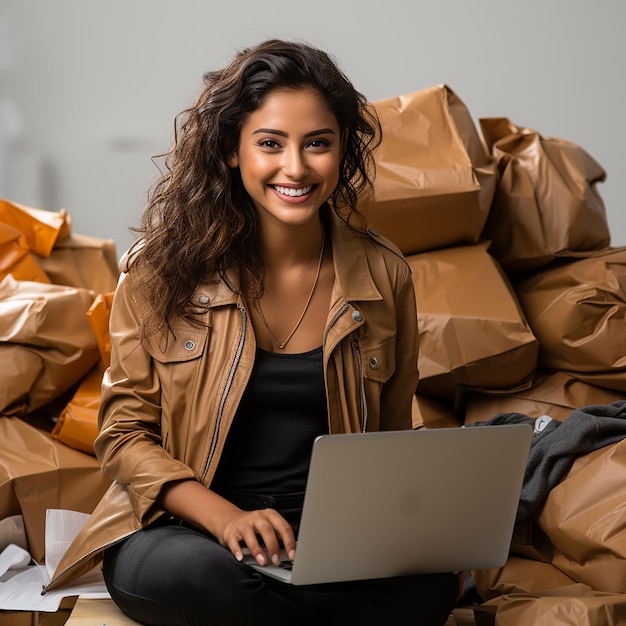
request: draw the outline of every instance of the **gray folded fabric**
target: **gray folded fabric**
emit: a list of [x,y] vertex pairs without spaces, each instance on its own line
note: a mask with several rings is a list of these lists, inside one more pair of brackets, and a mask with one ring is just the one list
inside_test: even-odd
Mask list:
[[545,415],[535,419],[520,413],[501,413],[486,421],[469,424],[465,427],[477,427],[488,425],[528,423],[534,426],[534,434],[530,449],[516,518],[516,522],[520,522],[530,517],[542,506],[551,489],[566,475],[576,458],[621,440],[626,436],[626,400],[606,405],[592,405],[575,409],[562,423]]

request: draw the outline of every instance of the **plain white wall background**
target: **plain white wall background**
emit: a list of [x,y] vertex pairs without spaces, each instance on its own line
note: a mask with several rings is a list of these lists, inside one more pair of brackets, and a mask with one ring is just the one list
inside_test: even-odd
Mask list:
[[305,40],[332,53],[360,91],[373,101],[446,82],[464,101],[473,117],[507,116],[516,124],[534,128],[544,135],[578,143],[606,169],[608,178],[598,188],[605,202],[613,245],[626,245],[626,173],[624,163],[626,140],[626,3],[612,0],[473,0],[383,0],[373,5],[339,0],[218,2],[197,0],[0,0],[0,175],[0,195],[25,204],[55,211],[66,207],[73,219],[73,232],[115,239],[120,255],[132,240],[128,227],[137,223],[147,189],[157,172],[149,157],[169,146],[175,114],[194,100],[204,71],[221,67],[237,50],[271,36]]

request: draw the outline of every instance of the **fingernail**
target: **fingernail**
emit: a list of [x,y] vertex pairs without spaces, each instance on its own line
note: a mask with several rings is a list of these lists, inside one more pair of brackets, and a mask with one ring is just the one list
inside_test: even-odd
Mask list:
[[272,562],[276,567],[280,566],[280,556],[277,554],[273,554],[272,557]]
[[259,565],[263,566],[266,564],[266,560],[264,555],[263,554],[259,554],[256,558],[257,561]]
[[288,553],[289,558],[293,561],[295,557],[295,549],[291,549]]
[[242,561],[244,557],[242,552],[236,552],[235,555],[236,560],[241,561]]

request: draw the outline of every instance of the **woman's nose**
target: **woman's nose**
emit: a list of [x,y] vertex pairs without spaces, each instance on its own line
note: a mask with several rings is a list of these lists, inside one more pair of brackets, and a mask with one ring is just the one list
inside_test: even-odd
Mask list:
[[299,149],[293,148],[295,149],[287,149],[284,153],[283,171],[289,178],[296,179],[301,179],[307,172],[308,168],[305,157]]

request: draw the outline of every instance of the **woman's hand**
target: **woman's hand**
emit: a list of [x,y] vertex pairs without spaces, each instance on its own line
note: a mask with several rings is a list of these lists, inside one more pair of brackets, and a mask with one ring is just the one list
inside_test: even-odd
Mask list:
[[266,551],[272,563],[277,566],[280,564],[281,543],[283,545],[290,559],[295,557],[295,538],[291,527],[285,519],[274,509],[266,509],[250,511],[243,511],[235,507],[234,511],[226,512],[223,520],[217,525],[221,528],[215,535],[220,543],[229,549],[240,562],[243,558],[242,545],[245,545],[256,560],[262,566],[267,564]]
[[242,547],[246,547],[261,566],[268,563],[266,551],[274,565],[280,565],[281,542],[290,559],[295,557],[295,539],[292,528],[286,520],[274,509],[265,509],[250,511],[244,511],[195,480],[186,480],[169,484],[164,490],[159,499],[160,505],[173,515],[209,532],[224,546],[228,548],[240,562],[243,558]]

